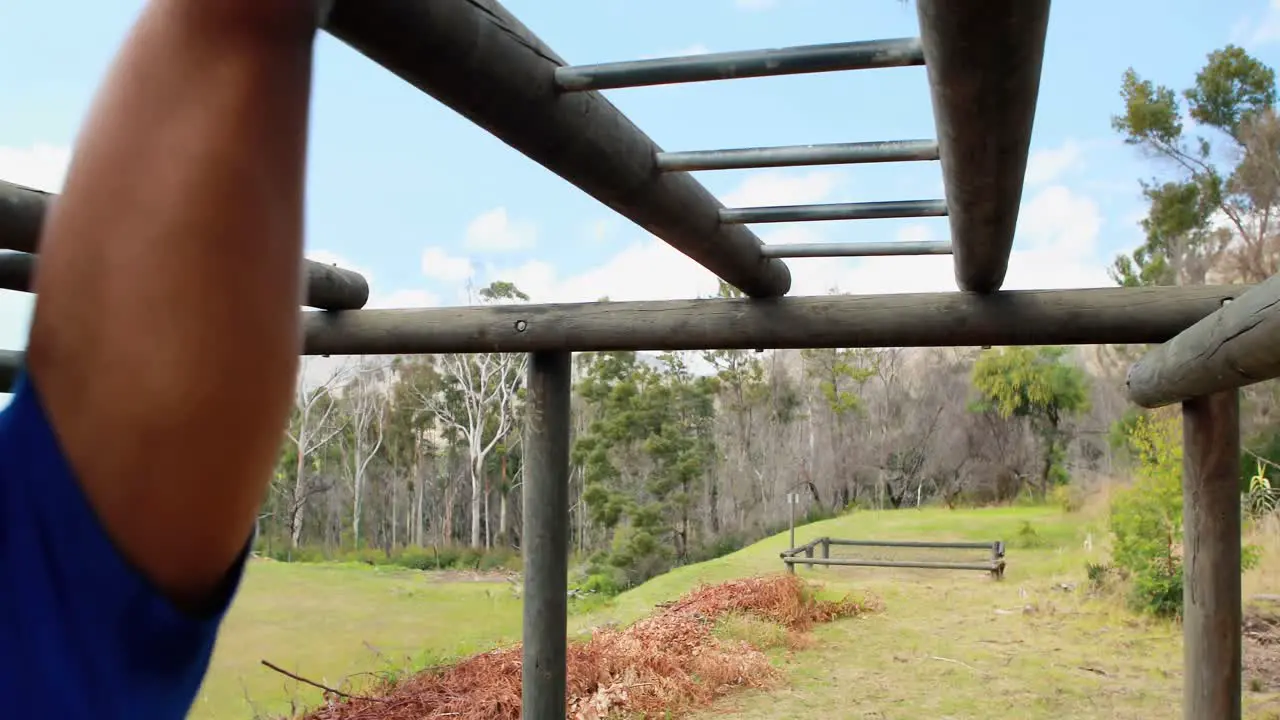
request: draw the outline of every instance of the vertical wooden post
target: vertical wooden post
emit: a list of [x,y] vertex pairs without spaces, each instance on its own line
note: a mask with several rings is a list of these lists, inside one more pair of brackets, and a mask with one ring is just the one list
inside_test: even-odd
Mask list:
[[566,663],[569,500],[569,460],[571,353],[564,351],[531,353],[528,373],[525,469],[523,492],[524,531],[522,537],[524,569],[522,696],[522,717],[526,720],[563,720],[566,715]]
[[1239,720],[1242,715],[1242,616],[1239,391],[1232,390],[1187,400],[1182,404],[1184,456],[1183,491],[1184,513],[1184,700],[1183,717],[1187,720]]
[[[830,557],[830,539],[824,536],[821,540],[821,558],[827,561]],[[829,568],[829,565],[824,565],[823,568]]]
[[[812,542],[805,547],[804,554],[807,559],[814,559],[814,546]],[[811,563],[807,563],[806,568],[811,571],[815,566]]]

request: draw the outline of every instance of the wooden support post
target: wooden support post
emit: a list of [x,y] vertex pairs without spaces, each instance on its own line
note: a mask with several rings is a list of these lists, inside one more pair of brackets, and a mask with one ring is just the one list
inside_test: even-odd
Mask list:
[[824,536],[821,540],[821,559],[826,560],[830,560],[830,539]]
[[[814,545],[811,543],[805,547],[804,552],[806,558],[812,560],[814,557]],[[807,563],[805,567],[809,570],[813,570],[815,564],[811,563]]]
[[1184,716],[1185,720],[1239,720],[1242,715],[1242,625],[1239,391],[1232,390],[1190,399],[1183,403],[1184,461],[1183,487],[1184,517],[1184,623]]
[[526,720],[563,720],[566,715],[566,664],[569,501],[569,460],[571,353],[564,351],[532,353],[528,373],[528,409],[525,450],[525,479],[523,488],[524,528],[522,539],[524,570],[522,696],[522,717]]

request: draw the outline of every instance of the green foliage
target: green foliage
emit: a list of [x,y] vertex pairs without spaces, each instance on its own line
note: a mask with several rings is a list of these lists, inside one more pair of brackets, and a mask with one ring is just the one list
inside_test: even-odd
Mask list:
[[389,553],[375,548],[363,548],[329,552],[320,547],[280,548],[262,554],[280,562],[309,563],[338,562],[358,563],[377,566],[387,566],[426,571],[452,570],[507,571],[520,571],[522,562],[519,553],[509,548],[496,548],[488,550],[458,546],[447,546],[419,547],[409,546]]
[[592,523],[611,535],[609,565],[623,573],[623,586],[641,582],[687,559],[690,548],[696,544],[692,508],[716,459],[712,432],[718,379],[693,376],[677,353],[661,355],[659,368],[639,361],[635,353],[597,353],[584,358],[588,367],[578,387],[592,421],[577,435],[571,459],[582,470],[584,483],[583,499]]
[[[1124,286],[1202,284],[1235,238],[1231,230],[1215,227],[1210,218],[1220,211],[1233,221],[1250,212],[1268,213],[1276,203],[1274,142],[1255,142],[1262,135],[1274,131],[1274,107],[1277,100],[1275,71],[1236,46],[1230,45],[1210,53],[1191,86],[1180,92],[1141,77],[1130,67],[1121,80],[1122,112],[1112,118],[1112,126],[1127,142],[1169,162],[1179,171],[1179,178],[1142,184],[1150,208],[1142,224],[1146,240],[1133,253],[1119,256],[1110,271],[1114,281]],[[1182,120],[1184,111],[1199,128],[1216,132],[1217,137],[1189,136]],[[1229,148],[1225,153],[1215,149],[1215,142],[1225,140]],[[1245,224],[1237,224],[1234,231],[1246,233]],[[1218,158],[1227,158],[1225,167],[1215,163]],[[1239,238],[1247,242],[1260,242],[1261,238]]]
[[1172,616],[1181,613],[1181,592],[1182,494],[1181,490],[1182,456],[1181,427],[1178,413],[1165,410],[1146,415],[1136,422],[1130,441],[1137,451],[1138,472],[1134,484],[1113,495],[1109,527],[1113,535],[1112,562],[1132,580],[1131,602],[1139,609],[1163,616]]
[[1025,520],[1020,522],[1019,528],[1016,534],[1006,543],[1010,548],[1017,549],[1037,549],[1046,547],[1048,544],[1031,523]]
[[1050,495],[1050,501],[1067,513],[1077,512],[1083,507],[1085,499],[1084,494],[1081,488],[1068,484],[1062,484],[1053,488]]
[[1044,454],[1041,472],[1040,495],[1046,497],[1051,486],[1064,483],[1069,479],[1064,466],[1066,444],[1065,423],[1073,416],[1089,409],[1089,387],[1084,370],[1065,361],[1067,350],[1059,347],[1010,347],[984,351],[975,363],[972,373],[972,383],[979,396],[971,405],[973,412],[992,412],[1004,418],[1025,417],[1042,440]]

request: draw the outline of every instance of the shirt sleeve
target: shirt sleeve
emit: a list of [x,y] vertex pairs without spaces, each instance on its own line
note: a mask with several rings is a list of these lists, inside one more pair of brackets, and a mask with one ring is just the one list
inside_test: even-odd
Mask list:
[[120,553],[85,496],[59,444],[33,383],[20,377],[10,404],[0,415],[0,580],[0,636],[15,643],[1,652],[20,654],[26,660],[13,671],[29,685],[21,693],[49,697],[35,688],[45,688],[67,705],[59,717],[90,717],[79,712],[99,710],[93,717],[185,718],[208,667],[219,625],[239,585],[249,544],[231,569],[221,591],[204,613],[192,614],[176,607]]

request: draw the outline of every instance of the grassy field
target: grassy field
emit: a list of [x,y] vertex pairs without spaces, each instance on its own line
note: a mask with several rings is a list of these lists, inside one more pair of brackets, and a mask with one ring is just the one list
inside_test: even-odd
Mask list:
[[[848,568],[801,569],[800,574],[827,582],[831,590],[871,591],[886,603],[883,613],[817,628],[811,648],[774,656],[791,680],[783,691],[738,693],[700,716],[768,720],[808,716],[838,718],[974,718],[1042,720],[1174,717],[1181,700],[1181,641],[1177,626],[1132,615],[1114,598],[1091,598],[1084,588],[1084,563],[1106,560],[1105,531],[1095,513],[1066,515],[1048,507],[998,509],[861,512],[797,529],[799,543],[820,536],[886,539],[1004,539],[1008,544],[1008,569],[1002,583],[976,572]],[[308,677],[335,685],[362,672],[418,666],[516,640],[519,633],[520,603],[506,582],[457,582],[422,573],[351,566],[291,565],[265,562],[253,565],[223,632],[210,673],[192,717],[220,720],[290,712],[292,703],[315,704],[320,694],[259,665],[261,658]],[[781,569],[777,553],[787,546],[784,534],[715,561],[678,569],[570,621],[575,634],[605,623],[626,623],[648,614],[656,603],[668,600],[699,584]],[[1246,595],[1280,590],[1280,552],[1270,553],[1245,578]],[[1246,702],[1249,718],[1280,719],[1280,697],[1256,682]]]

